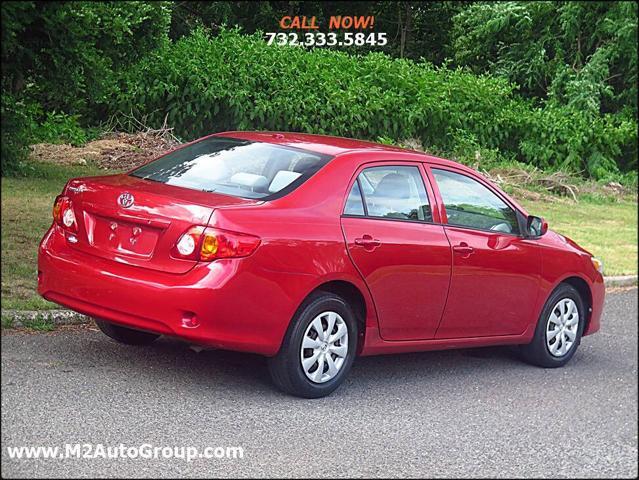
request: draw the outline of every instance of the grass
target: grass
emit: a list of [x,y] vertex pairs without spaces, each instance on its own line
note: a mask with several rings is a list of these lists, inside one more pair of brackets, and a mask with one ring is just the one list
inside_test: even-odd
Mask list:
[[[40,240],[51,223],[51,209],[54,198],[59,194],[68,179],[77,176],[85,176],[106,173],[93,165],[83,166],[65,166],[39,165],[29,178],[2,178],[2,225],[1,233],[2,255],[2,309],[43,310],[58,307],[42,298],[36,293],[37,277],[37,248]],[[637,274],[637,202],[629,199],[617,201],[588,197],[582,198],[579,202],[553,196],[549,201],[521,201],[531,214],[544,216],[549,222],[551,228],[571,238],[604,261],[606,275]],[[34,322],[35,328],[48,329],[46,322]]]
[[30,330],[42,332],[47,332],[55,330],[56,325],[51,318],[48,318],[44,312],[38,312],[33,318],[27,319],[22,319],[20,323],[16,324],[14,317],[9,314],[2,313],[2,321],[1,323],[2,329],[11,329],[18,325]]
[[55,325],[53,321],[41,314],[37,314],[33,319],[27,320],[23,320],[22,322],[25,328],[36,331],[45,332],[52,331],[55,329]]
[[628,199],[617,201],[582,198],[578,203],[565,199],[556,199],[552,201],[520,201],[531,214],[541,216],[548,220],[550,228],[570,238],[604,262],[605,275],[613,276],[618,275],[637,274],[638,244],[637,218],[638,212],[637,203]]
[[2,178],[1,201],[2,209],[1,226],[2,270],[1,280],[2,284],[2,296],[1,305],[3,309],[40,310],[58,308],[56,305],[41,298],[36,292],[37,282],[37,250],[39,242],[52,222],[51,211],[54,199],[61,191],[67,180],[72,177],[105,174],[95,166],[56,166],[43,164],[38,166],[29,178]]
[[15,323],[13,317],[9,315],[2,314],[1,319],[1,326],[3,329],[8,328],[13,328]]

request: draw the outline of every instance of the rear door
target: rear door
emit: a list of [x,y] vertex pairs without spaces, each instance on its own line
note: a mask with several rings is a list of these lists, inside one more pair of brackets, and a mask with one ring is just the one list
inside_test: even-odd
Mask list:
[[520,225],[515,209],[490,186],[473,175],[451,168],[432,165],[430,171],[446,224],[445,231],[452,247],[453,257],[452,275],[447,305],[436,338],[461,338],[521,334],[531,323],[538,292],[541,270],[540,252],[533,241],[523,238],[520,234]]
[[446,300],[451,268],[451,255],[450,246],[436,213],[434,219],[431,207],[432,191],[429,185],[424,183],[422,167],[418,163],[395,162],[365,165],[357,173],[349,192],[341,222],[350,257],[367,283],[373,298],[379,319],[381,337],[387,340],[411,340],[432,338],[440,321]]

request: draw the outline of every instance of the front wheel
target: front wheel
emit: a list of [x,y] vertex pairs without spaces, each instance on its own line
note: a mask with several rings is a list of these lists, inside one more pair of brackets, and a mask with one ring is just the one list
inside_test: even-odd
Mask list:
[[357,345],[357,323],[350,307],[341,297],[327,292],[320,292],[310,297],[298,311],[292,321],[278,354],[268,360],[269,371],[275,384],[282,390],[290,394],[306,398],[319,398],[332,393],[343,381],[352,365]]
[[104,334],[120,343],[131,345],[146,345],[151,343],[157,339],[160,335],[128,328],[98,319],[94,319],[98,327]]
[[583,301],[579,293],[571,285],[561,284],[549,297],[541,313],[532,342],[520,347],[523,359],[532,364],[547,368],[561,367],[567,363],[575,353],[580,342],[586,319]]

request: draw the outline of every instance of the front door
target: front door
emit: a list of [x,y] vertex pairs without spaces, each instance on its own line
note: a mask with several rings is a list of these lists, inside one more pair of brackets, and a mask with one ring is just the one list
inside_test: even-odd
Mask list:
[[439,191],[447,220],[445,231],[452,247],[453,261],[451,281],[447,304],[436,338],[458,338],[522,334],[533,320],[541,271],[540,251],[533,240],[528,240],[520,235],[520,227],[515,210],[485,184],[466,174],[455,170],[432,167],[432,176]]
[[350,257],[369,287],[378,314],[381,337],[386,340],[412,340],[433,338],[442,316],[448,290],[451,268],[451,251],[443,226],[434,223],[431,209],[420,166],[413,164],[398,164],[369,167],[362,170],[351,188],[342,219],[342,227]]

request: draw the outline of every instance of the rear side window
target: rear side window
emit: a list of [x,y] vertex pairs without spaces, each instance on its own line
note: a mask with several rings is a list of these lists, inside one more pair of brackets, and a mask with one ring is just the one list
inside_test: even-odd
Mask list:
[[490,190],[480,183],[464,175],[445,170],[431,169],[438,185],[446,211],[448,219],[448,224],[453,225],[513,234],[519,234],[519,227],[515,211]]
[[295,148],[258,142],[252,142],[222,137],[210,137],[170,153],[131,172],[133,176],[171,185],[247,198],[254,198],[267,200],[281,196],[296,188],[315,173],[330,160],[330,156]]
[[365,213],[363,204],[363,200],[361,194],[358,180],[353,185],[348,197],[344,211],[345,214],[350,215],[362,216],[366,214]]
[[[350,215],[366,215],[370,217],[432,222],[432,215],[427,195],[421,175],[417,167],[407,166],[382,166],[368,168],[362,171],[352,188],[347,201],[344,213]],[[363,207],[360,211],[360,205],[363,200]]]

